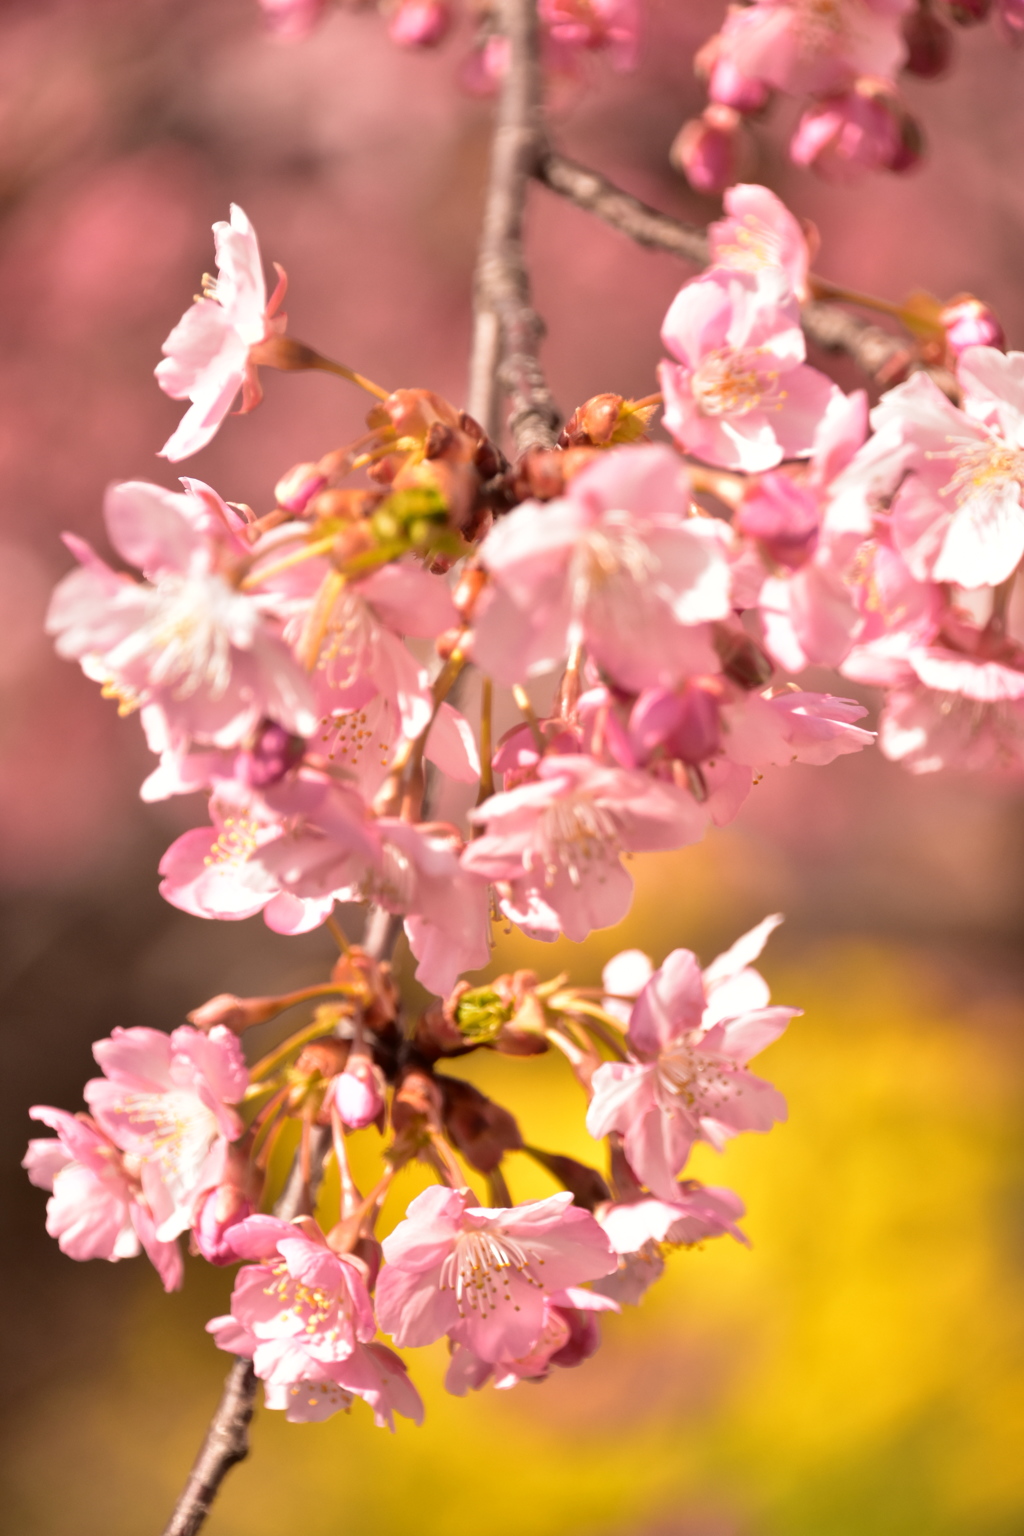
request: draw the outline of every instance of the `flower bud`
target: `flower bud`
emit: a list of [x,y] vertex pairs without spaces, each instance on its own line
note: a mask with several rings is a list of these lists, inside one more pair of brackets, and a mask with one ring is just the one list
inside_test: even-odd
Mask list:
[[669,156],[671,162],[687,179],[694,190],[707,194],[718,194],[745,177],[753,154],[739,113],[729,106],[711,103],[700,117],[691,120],[683,126],[672,145]]
[[279,783],[293,766],[302,760],[306,742],[300,737],[293,736],[282,727],[271,721],[265,721],[260,727],[253,746],[239,754],[236,775],[242,782],[255,789],[264,789]]
[[334,1104],[343,1123],[353,1130],[362,1129],[378,1119],[384,1107],[386,1085],[382,1074],[365,1049],[354,1048],[349,1055],[344,1071],[334,1078],[328,1090],[328,1100]]
[[1001,350],[1005,348],[1005,335],[996,314],[985,303],[970,295],[963,295],[953,300],[941,310],[940,319],[946,333],[946,340],[950,351],[956,359],[968,348],[974,346],[990,346]]
[[927,79],[936,78],[948,71],[953,51],[953,34],[940,18],[927,6],[921,5],[903,18],[902,29],[907,49],[907,57],[904,66],[908,73]]
[[450,1078],[438,1078],[443,1094],[444,1129],[456,1148],[471,1166],[486,1174],[494,1171],[501,1162],[506,1151],[522,1149],[522,1138],[516,1121],[508,1111],[491,1100],[470,1083]]
[[443,41],[451,26],[452,16],[450,7],[441,0],[403,0],[392,16],[388,28],[390,40],[401,47],[418,48],[435,47]]
[[224,1184],[201,1195],[193,1220],[192,1239],[194,1247],[207,1262],[219,1266],[236,1262],[238,1256],[225,1238],[234,1225],[252,1215],[255,1209],[254,1203],[232,1184]]
[[1012,44],[1019,44],[1024,38],[1024,0],[1000,0],[998,18],[1005,37]]
[[275,498],[279,506],[294,513],[300,513],[305,510],[310,499],[325,487],[327,480],[316,463],[308,462],[295,465],[277,483],[275,490]]
[[660,751],[670,758],[696,765],[715,755],[721,748],[721,731],[717,691],[692,680],[681,691],[651,688],[640,695],[630,715],[629,734],[638,762],[644,763]]
[[744,114],[755,113],[764,108],[770,96],[770,88],[762,81],[744,76],[726,54],[721,54],[711,72],[708,84],[708,92],[711,102],[727,107]]

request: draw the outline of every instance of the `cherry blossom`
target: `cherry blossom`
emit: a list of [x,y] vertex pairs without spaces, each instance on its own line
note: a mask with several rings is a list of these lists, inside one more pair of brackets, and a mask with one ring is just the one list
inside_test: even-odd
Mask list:
[[587,1116],[588,1131],[597,1138],[619,1132],[632,1171],[661,1200],[677,1199],[676,1179],[696,1141],[703,1140],[720,1149],[728,1138],[744,1130],[768,1130],[775,1121],[786,1118],[785,1102],[775,1089],[746,1070],[747,1061],[780,1035],[799,1010],[768,1006],[768,989],[751,965],[779,918],[766,919],[702,973],[695,956],[687,950],[674,950],[641,992],[631,1016],[627,1038],[633,1061],[605,1063],[593,1074],[593,1097]]
[[584,643],[596,662],[626,688],[673,681],[687,671],[712,670],[716,664],[705,624],[729,612],[729,575],[722,527],[707,519],[690,518],[685,472],[669,448],[621,447],[606,454],[572,480],[564,498],[549,503],[526,502],[501,521],[482,544],[480,558],[493,580],[474,616],[473,657],[477,664],[500,680],[514,683],[559,665],[573,644]]
[[177,1242],[157,1236],[155,1219],[146,1201],[137,1175],[130,1174],[120,1149],[91,1119],[47,1106],[33,1106],[28,1114],[57,1132],[57,1137],[32,1139],[23,1162],[32,1183],[53,1193],[47,1204],[46,1232],[57,1239],[62,1252],[77,1260],[102,1258],[112,1262],[136,1256],[144,1248],[168,1292],[182,1285],[183,1265]]
[[735,1223],[745,1213],[742,1201],[730,1189],[703,1185],[693,1180],[678,1181],[671,1199],[642,1198],[609,1204],[596,1211],[597,1218],[617,1254],[627,1256],[641,1252],[647,1244],[692,1245],[705,1239],[727,1233],[742,1242],[748,1241]]
[[539,760],[535,780],[488,798],[470,817],[485,830],[463,852],[463,868],[499,884],[499,904],[507,916],[535,938],[554,939],[561,932],[578,943],[594,928],[609,926],[623,918],[631,900],[632,880],[620,862],[621,853],[679,847],[701,838],[708,816],[688,792],[641,774],[604,766],[586,755],[552,755]]
[[78,539],[70,541],[82,564],[55,589],[46,622],[61,655],[79,660],[86,674],[102,682],[107,693],[119,699],[125,711],[145,706],[147,731],[154,750],[183,747],[195,740],[223,747],[236,746],[267,717],[297,735],[310,735],[315,727],[314,699],[306,676],[291,655],[271,614],[273,599],[242,592],[232,580],[232,563],[247,549],[239,534],[241,519],[207,487],[193,481],[184,495],[139,481],[112,486],[104,502],[105,523],[113,546],[125,560],[141,569],[146,579],[139,583],[112,570]]
[[[174,463],[199,451],[212,439],[239,392],[243,392],[242,412],[252,410],[263,395],[249,351],[269,336],[283,332],[286,318],[278,312],[287,285],[283,273],[269,305],[258,244],[253,227],[242,209],[232,204],[229,222],[220,221],[213,226],[218,274],[174,328],[163,345],[165,357],[155,370],[159,385],[171,398],[191,400],[191,406],[160,453]],[[293,2],[268,7],[285,33],[304,30],[317,9],[306,0],[299,6]]]
[[568,1192],[503,1210],[474,1207],[469,1194],[435,1186],[412,1200],[405,1218],[383,1243],[385,1261],[377,1286],[377,1312],[382,1327],[400,1346],[426,1344],[447,1334],[488,1363],[522,1359],[537,1346],[548,1322],[548,1300],[562,1291],[611,1272],[616,1262],[602,1231],[589,1213],[573,1205]]
[[886,394],[870,416],[876,433],[854,460],[847,474],[858,475],[871,490],[892,494],[892,530],[894,542],[916,579],[955,583],[966,588],[998,585],[1014,571],[1024,555],[1024,353],[1005,354],[989,346],[966,349],[958,363],[958,377],[964,396],[963,410],[954,407],[927,375],[918,373]]
[[226,1146],[241,1134],[242,1126],[235,1109],[248,1087],[248,1075],[237,1037],[220,1025],[207,1034],[186,1024],[169,1035],[148,1028],[114,1029],[110,1038],[95,1042],[92,1051],[105,1076],[88,1081],[83,1094],[99,1127],[136,1167],[145,1199],[156,1224],[156,1237],[167,1242],[191,1226],[197,1196],[218,1183]]
[[729,187],[723,196],[727,217],[710,225],[708,235],[713,265],[720,269],[752,271],[775,267],[783,271],[796,298],[803,301],[808,295],[807,283],[810,254],[807,237],[799,222],[772,191],[758,184],[740,184]]
[[227,1238],[237,1257],[254,1261],[239,1270],[231,1300],[231,1315],[213,1319],[206,1327],[221,1348],[252,1357],[255,1373],[264,1382],[266,1407],[285,1411],[289,1419],[299,1422],[320,1420],[348,1407],[357,1395],[371,1404],[378,1425],[393,1428],[394,1412],[421,1422],[423,1407],[399,1357],[373,1341],[376,1328],[364,1264],[353,1256],[333,1251],[315,1223],[307,1218],[293,1224],[269,1216],[255,1216],[233,1227]]
[[818,424],[837,391],[824,375],[804,363],[805,345],[796,301],[783,270],[764,266],[756,271],[714,269],[683,287],[669,309],[662,328],[662,341],[677,361],[661,363],[658,374],[665,399],[664,424],[683,450],[714,465],[751,472],[771,469],[784,458],[809,456]]
[[757,0],[749,9],[731,11],[722,33],[722,47],[741,74],[793,94],[825,95],[840,90],[864,74],[893,79],[907,52],[899,21],[912,0],[801,0]]

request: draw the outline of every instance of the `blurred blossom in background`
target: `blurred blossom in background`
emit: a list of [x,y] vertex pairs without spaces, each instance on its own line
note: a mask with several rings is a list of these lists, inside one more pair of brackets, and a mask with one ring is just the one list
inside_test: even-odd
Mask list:
[[[49,589],[70,563],[58,539],[64,527],[100,541],[101,494],[109,480],[142,477],[174,486],[174,469],[154,456],[181,414],[151,379],[161,342],[211,265],[210,224],[239,201],[290,278],[291,332],[376,379],[464,395],[470,286],[492,107],[457,92],[458,45],[421,57],[395,50],[374,12],[334,12],[311,40],[287,47],[264,36],[254,0],[7,0],[0,10],[0,612],[0,798],[6,1291],[4,1528],[24,1536],[129,1536],[161,1526],[201,1437],[226,1367],[201,1325],[225,1307],[231,1274],[189,1262],[184,1292],[165,1299],[148,1265],[72,1265],[43,1233],[43,1198],[19,1170],[31,1102],[77,1103],[93,1040],[117,1025],[171,1027],[211,993],[287,991],[331,948],[323,932],[284,942],[261,923],[207,924],[164,906],[156,895],[156,861],[191,808],[137,802],[146,754],[138,727],[53,654],[41,628]],[[1024,1008],[1021,1004],[1024,820],[1019,790],[975,777],[917,778],[868,751],[819,770],[769,773],[733,827],[680,854],[635,862],[639,896],[629,922],[580,949],[501,938],[494,969],[530,964],[590,983],[617,949],[693,947],[707,959],[768,911],[788,913],[765,967],[774,992],[806,1008],[765,1068],[789,1098],[790,1123],[770,1138],[697,1155],[696,1176],[733,1185],[748,1203],[752,1252],[724,1243],[673,1257],[668,1281],[636,1312],[612,1321],[588,1371],[459,1402],[443,1394],[441,1347],[416,1362],[428,1423],[381,1436],[362,1413],[299,1429],[259,1411],[253,1459],[231,1477],[208,1525],[212,1536],[485,1530],[492,1536],[1008,1536],[1024,1528]],[[961,34],[955,75],[906,90],[932,148],[914,177],[869,180],[853,192],[817,183],[788,164],[780,123],[761,131],[758,177],[822,231],[821,274],[895,300],[912,288],[981,294],[1002,317],[1010,347],[1024,347],[1023,59],[982,28]],[[641,250],[536,188],[530,209],[536,300],[549,325],[546,367],[564,412],[599,390],[650,393],[664,312],[687,269]],[[691,193],[666,161],[678,123],[702,107],[691,56],[722,16],[711,0],[651,0],[638,75],[595,67],[589,87],[560,104],[560,145],[664,209],[703,224],[718,206]],[[366,406],[354,390],[322,375],[269,376],[260,415],[233,420],[188,470],[262,510],[281,469],[356,436]],[[564,1149],[589,1158],[576,1087],[557,1061],[528,1065],[498,1057],[463,1069],[484,1087],[496,1079],[525,1132],[564,1111]],[[545,1175],[514,1153],[510,1167],[517,1200],[551,1192]],[[392,1224],[415,1190],[415,1172],[395,1183]]]

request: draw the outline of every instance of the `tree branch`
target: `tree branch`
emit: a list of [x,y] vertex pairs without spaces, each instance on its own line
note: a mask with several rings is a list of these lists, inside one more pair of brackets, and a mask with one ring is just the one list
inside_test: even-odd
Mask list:
[[511,409],[509,428],[518,449],[554,447],[560,419],[538,362],[538,349],[545,327],[532,306],[523,242],[523,219],[529,181],[536,174],[545,146],[542,77],[536,0],[501,0],[501,18],[509,50],[493,144],[487,199],[475,278],[475,316],[468,410],[493,438],[499,432],[498,406],[501,393],[507,395]]
[[[696,266],[707,266],[711,254],[705,231],[664,214],[618,188],[604,176],[547,148],[535,162],[534,174],[545,186],[644,246],[668,252]],[[909,344],[884,329],[829,303],[811,300],[802,305],[802,324],[806,336],[825,351],[848,355],[870,378],[877,379],[906,360]],[[951,378],[945,369],[929,367],[925,370],[948,392]]]

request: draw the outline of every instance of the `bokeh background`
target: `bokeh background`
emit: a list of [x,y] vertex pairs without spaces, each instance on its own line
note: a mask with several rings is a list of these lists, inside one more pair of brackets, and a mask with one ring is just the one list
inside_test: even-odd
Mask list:
[[[231,1275],[190,1262],[184,1292],[166,1299],[145,1264],[73,1265],[42,1232],[44,1198],[18,1171],[33,1101],[78,1106],[92,1040],[118,1025],[172,1026],[211,993],[282,990],[316,973],[330,953],[323,935],[281,941],[260,923],[205,925],[161,904],[154,869],[163,847],[199,810],[187,804],[143,808],[135,797],[147,759],[138,730],[51,652],[41,629],[48,589],[70,563],[58,540],[63,527],[100,540],[101,493],[112,478],[174,479],[154,453],[180,414],[151,381],[160,343],[211,264],[210,224],[238,200],[291,277],[291,331],[386,384],[424,384],[461,399],[469,332],[468,297],[492,109],[455,88],[464,35],[426,58],[396,52],[374,12],[335,12],[311,41],[286,48],[264,37],[253,0],[5,0],[0,15],[0,792],[3,1074],[5,1486],[0,1523],[17,1536],[135,1536],[160,1529],[197,1446],[226,1368],[201,1326],[225,1307]],[[429,1420],[388,1437],[363,1410],[306,1428],[259,1411],[252,1460],[232,1475],[208,1527],[212,1536],[487,1531],[490,1536],[1007,1536],[1024,1530],[1024,1200],[1021,795],[1012,785],[948,776],[914,780],[869,751],[829,767],[770,773],[733,827],[676,856],[636,861],[639,900],[624,929],[554,952],[502,937],[495,963],[569,967],[585,982],[626,943],[662,956],[681,943],[709,958],[768,910],[788,913],[764,965],[777,999],[807,1010],[763,1064],[790,1098],[789,1124],[698,1160],[698,1176],[735,1185],[749,1205],[750,1252],[723,1241],[678,1256],[640,1309],[609,1322],[598,1358],[545,1384],[455,1401],[442,1393],[443,1350],[411,1354]],[[983,294],[1024,346],[1024,62],[985,28],[960,34],[954,75],[907,91],[927,130],[931,156],[916,176],[829,189],[786,166],[784,111],[762,129],[759,176],[822,230],[820,272],[893,299],[914,287]],[[537,301],[549,324],[546,365],[564,411],[598,390],[651,391],[661,317],[685,270],[637,248],[537,189],[529,215]],[[646,40],[639,74],[619,77],[600,67],[558,100],[557,141],[662,207],[702,222],[716,213],[668,169],[667,144],[700,102],[689,61],[722,9],[710,0],[645,0]],[[261,411],[232,421],[188,470],[262,510],[282,469],[357,435],[364,402],[333,378],[270,375]],[[587,1156],[578,1092],[558,1063],[489,1060],[465,1069],[517,1112],[527,1135]],[[544,1176],[513,1159],[516,1197],[547,1192]]]

